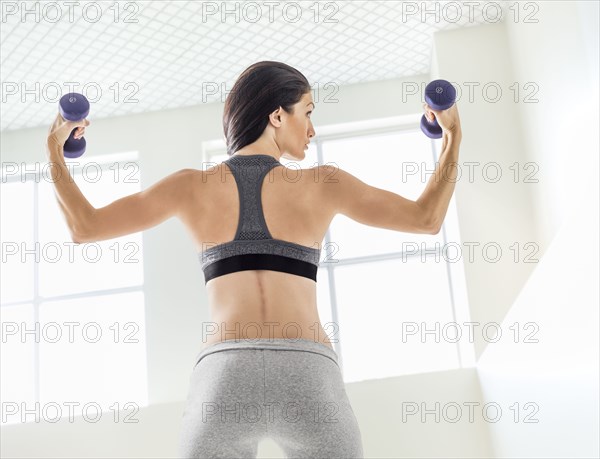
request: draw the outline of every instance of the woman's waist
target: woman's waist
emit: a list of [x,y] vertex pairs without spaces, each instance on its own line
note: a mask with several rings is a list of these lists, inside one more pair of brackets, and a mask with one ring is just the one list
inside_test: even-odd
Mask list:
[[239,329],[248,328],[260,328],[266,330],[289,330],[292,334],[294,328],[309,329],[320,323],[316,302],[306,298],[302,299],[289,298],[285,300],[278,301],[273,298],[259,300],[241,296],[241,300],[237,298],[228,300],[211,298],[209,304],[210,316],[213,323],[222,327],[226,325]]
[[290,316],[273,316],[266,318],[248,316],[224,315],[219,315],[202,324],[202,342],[207,345],[231,339],[244,340],[258,339],[263,340],[280,340],[284,339],[295,340],[307,340],[323,344],[333,349],[334,336],[327,334],[319,320],[318,316],[312,317],[300,316],[296,317]]

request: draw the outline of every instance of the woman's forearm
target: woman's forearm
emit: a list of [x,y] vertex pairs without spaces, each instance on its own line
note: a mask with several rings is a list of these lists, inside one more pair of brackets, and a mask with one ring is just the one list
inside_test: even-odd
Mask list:
[[84,196],[70,174],[65,162],[62,148],[55,147],[48,150],[48,155],[52,180],[59,205],[64,215],[72,237],[75,239],[79,235],[84,233],[89,224],[94,208]]
[[437,229],[439,229],[446,215],[450,200],[454,191],[457,173],[459,150],[462,134],[460,129],[453,131],[444,131],[442,143],[442,152],[435,170],[425,189],[417,201],[425,210],[429,216],[433,226]]

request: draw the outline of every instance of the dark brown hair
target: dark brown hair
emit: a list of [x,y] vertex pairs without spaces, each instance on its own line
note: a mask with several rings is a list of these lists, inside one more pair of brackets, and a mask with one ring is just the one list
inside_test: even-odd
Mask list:
[[261,61],[252,65],[242,72],[236,81],[224,104],[223,127],[229,157],[245,146],[254,142],[261,136],[269,122],[268,115],[280,107],[288,113],[293,114],[293,105],[299,102],[303,95],[311,91],[309,82],[303,74],[296,69],[284,63],[273,61]]

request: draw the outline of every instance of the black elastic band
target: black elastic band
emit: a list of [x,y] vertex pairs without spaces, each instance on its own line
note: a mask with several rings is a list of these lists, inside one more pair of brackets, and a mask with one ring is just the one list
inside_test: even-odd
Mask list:
[[249,270],[269,270],[289,273],[308,278],[316,282],[318,266],[311,263],[279,255],[265,254],[247,254],[229,257],[219,260],[211,264],[204,269],[205,284],[210,280],[216,277],[235,272]]

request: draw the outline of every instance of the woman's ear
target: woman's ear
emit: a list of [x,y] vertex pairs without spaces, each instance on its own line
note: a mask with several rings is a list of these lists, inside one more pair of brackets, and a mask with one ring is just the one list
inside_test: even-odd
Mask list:
[[281,111],[281,107],[279,107],[279,108],[271,113],[269,117],[271,122],[274,126],[279,127],[281,124],[281,117],[280,115]]

